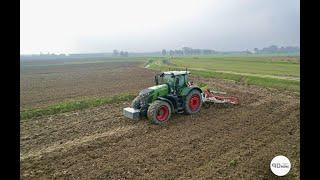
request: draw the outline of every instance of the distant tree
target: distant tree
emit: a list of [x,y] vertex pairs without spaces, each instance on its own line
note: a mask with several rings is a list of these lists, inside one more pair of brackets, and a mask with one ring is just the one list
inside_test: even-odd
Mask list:
[[174,55],[174,51],[172,50],[170,50],[169,53],[170,56],[173,56]]
[[182,48],[184,55],[188,55],[192,54],[192,48],[188,47],[184,47]]
[[120,51],[119,55],[124,57],[128,57],[129,53],[126,51]]
[[278,51],[278,47],[275,45],[273,45],[269,47],[269,49],[271,52],[275,52]]
[[118,56],[119,55],[119,51],[115,49],[114,51],[113,49],[113,54],[114,56]]
[[183,55],[183,51],[181,50],[174,50],[174,54],[176,55],[180,55],[178,56]]
[[162,50],[162,54],[164,57],[167,53],[165,49]]
[[214,52],[214,51],[209,49],[206,49],[202,50],[202,53],[206,55],[213,54]]
[[192,54],[201,54],[201,49],[193,49],[192,52]]
[[263,48],[262,51],[262,52],[269,53],[273,53],[278,51],[278,47],[275,45],[271,45],[271,46]]

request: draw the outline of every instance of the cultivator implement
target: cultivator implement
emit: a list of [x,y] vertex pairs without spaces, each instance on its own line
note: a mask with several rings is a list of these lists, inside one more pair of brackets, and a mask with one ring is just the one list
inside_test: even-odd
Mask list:
[[239,104],[239,99],[237,97],[233,96],[227,96],[217,95],[220,94],[227,94],[223,92],[215,92],[208,90],[210,89],[205,89],[203,93],[203,98],[202,98],[204,103],[208,103],[223,104],[230,104],[235,105]]

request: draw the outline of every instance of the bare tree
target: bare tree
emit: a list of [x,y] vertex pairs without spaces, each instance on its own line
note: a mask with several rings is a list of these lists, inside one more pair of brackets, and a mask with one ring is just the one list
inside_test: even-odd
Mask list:
[[170,56],[173,56],[174,55],[174,51],[172,50],[170,50],[169,53]]
[[115,49],[114,51],[113,49],[113,54],[114,56],[118,56],[119,55],[119,51]]
[[162,54],[164,57],[167,53],[165,49],[162,50]]

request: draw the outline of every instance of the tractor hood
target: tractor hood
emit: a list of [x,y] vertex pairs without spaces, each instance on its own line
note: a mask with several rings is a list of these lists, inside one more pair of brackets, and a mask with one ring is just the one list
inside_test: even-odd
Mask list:
[[168,85],[166,84],[161,84],[163,85],[158,85],[147,88],[140,91],[139,96],[145,97],[150,95],[154,93],[155,91],[157,94],[157,91],[159,95],[164,95],[168,93]]
[[152,90],[156,90],[166,88],[168,88],[168,85],[166,84],[160,84],[162,85],[158,85],[147,88],[148,89]]
[[147,96],[151,94],[153,90],[148,88],[144,89],[140,91],[139,96]]

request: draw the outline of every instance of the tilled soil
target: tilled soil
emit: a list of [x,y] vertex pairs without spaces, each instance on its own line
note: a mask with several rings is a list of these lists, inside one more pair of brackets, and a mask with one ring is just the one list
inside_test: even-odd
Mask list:
[[143,63],[134,61],[130,62],[109,62],[108,61],[101,63],[79,64],[60,65],[54,66],[26,66],[21,70],[20,85],[20,90],[21,110],[39,107],[43,107],[64,101],[70,101],[89,98],[112,96],[125,93],[132,93],[138,91],[143,87],[147,87],[152,85],[154,81],[153,80],[154,72],[150,70],[139,67]]
[[145,119],[134,121],[122,117],[122,108],[129,106],[129,102],[107,105],[95,108],[21,121],[21,171],[20,175],[21,179],[51,179],[55,178],[72,179],[223,179],[274,179],[279,178],[270,171],[270,162],[274,156],[283,155],[290,159],[292,167],[288,175],[280,179],[300,179],[300,96],[292,93],[271,90],[214,79],[194,78],[194,82],[204,82],[217,90],[224,91],[231,95],[237,95],[240,99],[240,105],[231,107],[213,105],[208,108],[202,108],[198,114],[189,116],[181,114],[175,114],[167,125],[163,126],[152,125]]

